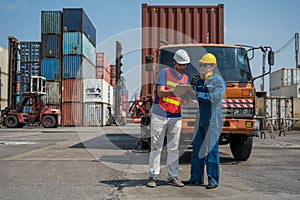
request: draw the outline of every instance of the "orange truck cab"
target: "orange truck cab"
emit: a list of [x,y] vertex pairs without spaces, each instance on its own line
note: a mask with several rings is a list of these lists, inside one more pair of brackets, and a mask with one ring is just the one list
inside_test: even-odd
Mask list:
[[[226,83],[226,90],[222,104],[223,120],[224,122],[221,135],[219,139],[219,144],[230,144],[231,151],[236,160],[247,160],[251,154],[253,138],[256,91],[254,85],[254,80],[271,72],[271,67],[274,63],[274,53],[270,47],[245,47],[237,45],[213,44],[201,44],[184,44],[168,45],[160,47],[152,56],[148,56],[146,60],[148,61],[146,70],[154,72],[154,80],[156,80],[158,74],[161,69],[173,66],[173,55],[177,49],[183,49],[187,51],[192,61],[185,70],[190,79],[199,75],[199,64],[198,60],[206,53],[211,53],[215,55],[217,59],[217,67],[214,71],[222,76]],[[195,121],[198,108],[196,97],[190,96],[190,104],[182,106],[182,139],[190,142],[186,144],[191,144],[195,126]],[[258,77],[254,78],[248,61],[254,57],[254,50],[260,50],[268,54],[268,59],[270,67],[270,71]],[[141,141],[142,147],[150,146],[150,132],[148,128],[150,117],[142,119],[142,125]],[[153,94],[155,96],[155,84],[152,84]],[[149,100],[154,99],[154,96]]]

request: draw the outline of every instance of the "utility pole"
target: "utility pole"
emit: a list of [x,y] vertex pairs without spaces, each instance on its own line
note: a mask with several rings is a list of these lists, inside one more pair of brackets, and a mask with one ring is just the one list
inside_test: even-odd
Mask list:
[[296,64],[296,68],[300,68],[300,64],[299,66],[298,61],[299,47],[299,33],[295,33],[295,56]]
[[[265,74],[265,70],[266,60],[266,53],[263,53],[262,56],[262,60],[263,58],[262,63],[262,74]],[[261,85],[261,91],[264,92],[264,79],[265,79],[263,75]]]

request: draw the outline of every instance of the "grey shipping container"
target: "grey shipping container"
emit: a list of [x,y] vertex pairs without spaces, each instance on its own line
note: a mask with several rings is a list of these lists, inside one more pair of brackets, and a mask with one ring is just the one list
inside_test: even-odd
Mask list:
[[103,107],[102,103],[84,103],[84,107],[83,118],[84,116],[83,122],[83,126],[100,126],[102,125],[101,120],[102,122],[102,113]]
[[59,105],[61,100],[61,90],[60,85],[61,85],[59,81],[46,81],[46,94],[43,96],[42,97],[43,102],[46,104]]
[[91,22],[90,20],[83,9],[81,8],[64,8],[63,11],[63,31],[67,32],[72,31],[79,31],[85,33],[87,37],[95,47],[96,45],[96,30],[94,26]]
[[40,51],[41,43],[39,42],[20,42],[20,62],[39,62],[40,60]]
[[46,79],[47,80],[60,80],[60,68],[61,70],[60,59],[58,58],[42,58],[42,77],[43,75]]
[[85,35],[80,32],[64,32],[63,37],[63,55],[82,55],[86,57],[90,62],[95,65],[96,63],[96,49],[88,39],[87,39]]
[[296,68],[283,68],[281,69],[270,73],[269,86],[270,84],[270,91],[273,90],[281,89],[281,87],[290,86],[290,85],[299,84],[300,82],[300,69]]
[[87,78],[94,79],[96,76],[96,71],[95,66],[82,56],[75,55],[73,56],[63,56],[63,79],[78,78]]
[[44,34],[52,33],[61,34],[62,30],[61,27],[62,19],[61,15],[62,15],[61,11],[41,11],[41,33]]
[[43,34],[42,37],[42,57],[61,57],[61,37],[63,37],[59,34]]

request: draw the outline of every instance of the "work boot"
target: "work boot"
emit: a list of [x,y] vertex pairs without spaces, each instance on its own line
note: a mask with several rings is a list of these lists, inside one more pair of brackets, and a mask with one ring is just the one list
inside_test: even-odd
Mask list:
[[206,189],[213,189],[218,187],[218,185],[216,185],[209,183],[206,187]]
[[156,187],[156,185],[157,179],[154,177],[150,177],[148,182],[147,185],[149,187]]
[[168,184],[178,187],[182,187],[185,185],[176,178],[178,177],[175,177],[173,178],[168,181]]

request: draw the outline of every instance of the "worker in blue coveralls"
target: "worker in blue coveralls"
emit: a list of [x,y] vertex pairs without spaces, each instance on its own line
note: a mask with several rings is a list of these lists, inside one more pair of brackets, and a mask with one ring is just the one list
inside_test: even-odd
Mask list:
[[191,175],[189,181],[183,181],[184,184],[200,185],[204,185],[204,170],[206,164],[206,171],[208,178],[208,182],[207,189],[212,189],[218,187],[220,174],[220,162],[218,142],[219,136],[220,136],[223,123],[222,120],[222,114],[221,107],[222,101],[226,87],[224,80],[220,75],[213,72],[217,66],[217,61],[215,56],[211,53],[207,53],[199,60],[200,64],[200,77],[194,78],[191,81],[198,101],[199,109],[197,116],[194,138],[193,139],[193,149],[191,161]]

